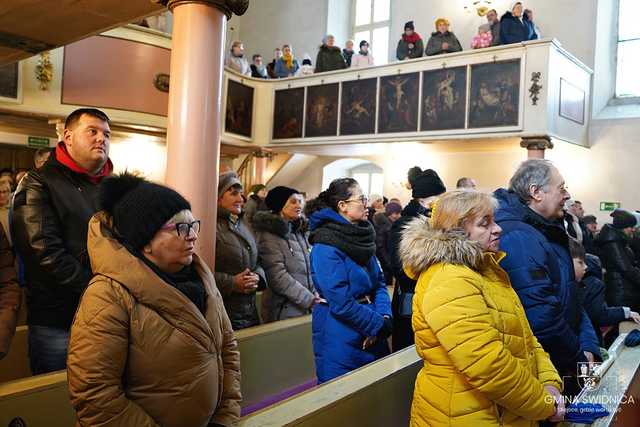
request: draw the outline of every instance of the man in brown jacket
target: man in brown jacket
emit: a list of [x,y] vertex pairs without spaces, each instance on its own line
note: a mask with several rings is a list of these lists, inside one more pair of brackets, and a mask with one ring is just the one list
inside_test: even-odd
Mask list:
[[4,231],[3,227],[0,227],[0,360],[8,354],[10,345],[15,332],[18,314],[21,302],[21,291],[17,282],[14,264],[14,259],[8,239]]

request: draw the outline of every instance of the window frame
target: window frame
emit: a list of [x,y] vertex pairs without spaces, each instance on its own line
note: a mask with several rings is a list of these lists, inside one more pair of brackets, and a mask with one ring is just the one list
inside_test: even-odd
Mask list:
[[357,0],[352,0],[351,5],[350,37],[354,42],[354,50],[357,52],[359,41],[354,39],[356,33],[365,31],[369,32],[368,42],[371,46],[372,43],[373,31],[379,28],[383,28],[387,27],[389,30],[387,45],[388,48],[385,54],[385,64],[375,64],[377,65],[385,65],[391,62],[390,57],[390,52],[392,33],[391,34],[392,26],[393,11],[392,4],[393,0],[389,0],[389,16],[388,20],[376,22],[373,22],[375,4],[375,0],[371,0],[370,20],[368,24],[356,26],[356,10]]
[[614,89],[613,98],[610,100],[609,105],[619,106],[624,105],[640,104],[640,93],[633,95],[618,95],[618,72],[619,52],[620,44],[625,42],[636,41],[640,41],[640,37],[621,40],[620,35],[621,0],[618,0],[617,4],[615,34],[615,60],[614,83]]

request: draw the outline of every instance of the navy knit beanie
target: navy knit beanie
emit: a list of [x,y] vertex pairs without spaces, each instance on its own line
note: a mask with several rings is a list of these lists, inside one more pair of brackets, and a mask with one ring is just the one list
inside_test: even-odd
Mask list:
[[112,176],[103,180],[100,187],[99,200],[101,209],[107,212],[112,218],[115,233],[127,243],[136,249],[141,249],[150,242],[163,225],[175,215],[184,210],[191,210],[191,205],[179,193],[167,187],[147,181],[143,178],[126,172],[119,175]]

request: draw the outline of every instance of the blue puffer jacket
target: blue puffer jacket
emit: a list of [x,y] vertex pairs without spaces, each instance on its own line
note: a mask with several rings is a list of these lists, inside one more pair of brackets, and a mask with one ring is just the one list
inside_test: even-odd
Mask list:
[[[390,300],[384,281],[384,276],[374,255],[365,267],[360,266],[342,251],[326,244],[315,244],[312,249],[311,256],[312,277],[316,290],[329,303],[316,305],[312,312],[313,344],[318,382],[325,382],[363,366],[389,354],[388,346],[386,340],[380,341],[366,350],[361,350],[366,337],[376,336],[383,326],[383,316],[391,316]],[[331,209],[326,208],[311,214],[309,226],[312,232],[326,222],[348,223],[348,221]],[[359,304],[357,300],[368,295],[372,299],[372,305]]]
[[500,23],[500,36],[501,44],[506,44],[519,43],[525,41],[538,39],[533,22],[530,21],[526,15],[523,15],[522,21],[514,16],[511,12],[506,12],[502,17]]
[[585,362],[584,350],[593,353],[597,359],[600,355],[598,339],[589,318],[578,299],[573,263],[568,250],[568,237],[562,225],[545,220],[521,202],[517,195],[501,188],[494,193],[500,205],[496,213],[496,221],[503,229],[500,248],[508,254],[500,264],[508,273],[513,286],[524,307],[532,330],[560,373],[576,376],[577,362]]

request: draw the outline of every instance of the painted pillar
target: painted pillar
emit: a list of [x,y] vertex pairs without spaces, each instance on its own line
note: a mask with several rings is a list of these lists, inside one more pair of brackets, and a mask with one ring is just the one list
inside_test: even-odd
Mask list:
[[155,0],[169,8],[173,13],[173,24],[169,106],[168,110],[166,184],[180,192],[191,203],[194,216],[202,221],[197,251],[209,266],[214,270],[217,200],[217,188],[220,152],[221,97],[224,61],[224,42],[226,27],[226,18],[230,18],[232,13],[243,14],[248,6],[248,0]]
[[522,148],[527,148],[527,159],[545,159],[545,149],[553,149],[553,144],[549,136],[544,135],[544,136],[527,137],[523,137],[520,144]]

